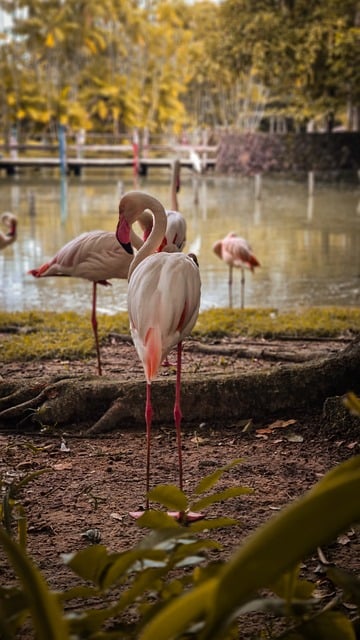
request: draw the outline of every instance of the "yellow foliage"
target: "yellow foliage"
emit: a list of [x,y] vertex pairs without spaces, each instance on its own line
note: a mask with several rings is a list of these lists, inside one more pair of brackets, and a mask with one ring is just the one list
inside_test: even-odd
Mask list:
[[55,45],[55,40],[54,35],[51,31],[47,36],[45,40],[45,46],[49,48],[53,48]]
[[98,102],[97,108],[97,112],[100,119],[105,120],[108,114],[108,110],[106,105],[104,101],[102,100]]
[[9,93],[6,98],[8,106],[14,106],[16,103],[16,99],[15,94],[11,93]]

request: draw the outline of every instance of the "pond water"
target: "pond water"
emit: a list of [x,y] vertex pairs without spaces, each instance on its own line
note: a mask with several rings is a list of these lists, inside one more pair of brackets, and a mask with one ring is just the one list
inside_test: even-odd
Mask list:
[[[212,251],[212,244],[232,230],[249,241],[261,265],[254,273],[246,272],[245,307],[296,308],[311,305],[323,306],[328,305],[354,306],[360,303],[360,192],[356,185],[332,185],[316,184],[314,196],[309,199],[306,180],[302,183],[265,177],[262,182],[261,199],[254,199],[254,179],[241,177],[195,176],[190,170],[182,169],[179,208],[187,220],[187,243],[185,251],[197,253],[202,276],[202,296],[201,309],[228,305],[228,268]],[[53,277],[38,280],[27,274],[27,270],[39,266],[53,256],[60,247],[76,235],[93,229],[116,230],[119,195],[134,187],[131,170],[94,172],[88,171],[81,177],[69,177],[62,181],[48,170],[12,177],[0,176],[0,212],[10,210],[18,216],[18,240],[0,252],[0,307],[2,311],[43,310],[89,312],[91,305],[91,285],[85,280]],[[126,310],[126,281],[112,280],[113,287],[98,287],[98,312],[109,313]],[[147,177],[139,179],[138,187],[158,197],[166,207],[170,209],[170,169],[151,170]],[[240,271],[234,270],[233,306],[240,306]]]

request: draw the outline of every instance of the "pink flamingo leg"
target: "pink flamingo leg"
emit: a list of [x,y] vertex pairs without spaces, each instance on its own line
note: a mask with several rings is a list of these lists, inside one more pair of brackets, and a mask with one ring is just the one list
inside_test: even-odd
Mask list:
[[[174,410],[174,416],[177,438],[178,453],[179,475],[179,486],[180,490],[183,490],[183,478],[182,455],[182,448],[181,425],[182,415],[180,403],[181,387],[181,371],[182,349],[182,342],[180,341],[177,346],[177,365],[176,386]],[[202,513],[190,512],[170,512],[168,513],[176,519],[184,524],[202,519],[204,517]]]
[[233,268],[231,264],[229,266],[228,291],[229,289],[229,307],[232,308],[233,301],[232,300],[232,292]]
[[97,289],[96,287],[97,283],[93,281],[93,293],[92,310],[91,321],[93,329],[95,339],[95,343],[97,355],[98,369],[98,373],[101,377],[102,373],[101,362],[98,335],[97,327],[96,306],[96,299]]
[[244,298],[245,280],[245,272],[243,268],[241,268],[241,307],[243,310],[244,306]]
[[[145,411],[146,429],[147,451],[146,476],[146,494],[148,494],[150,487],[150,464],[151,442],[151,435],[152,417],[153,413],[151,401],[151,384],[147,382],[146,391],[146,402]],[[149,507],[149,500],[147,496],[146,501],[146,509],[150,508]]]

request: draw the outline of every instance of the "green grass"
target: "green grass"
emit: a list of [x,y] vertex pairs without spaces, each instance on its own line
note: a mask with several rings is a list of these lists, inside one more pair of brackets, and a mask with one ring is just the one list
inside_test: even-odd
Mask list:
[[[337,337],[343,335],[351,336],[360,333],[360,308],[334,308],[310,308],[281,312],[269,309],[212,309],[201,313],[193,333],[194,337],[205,339],[209,337],[242,336],[274,338],[278,336],[297,337]],[[66,313],[38,312],[21,312],[16,313],[0,313],[0,330],[3,334],[0,345],[0,361],[5,362],[16,360],[32,360],[56,358],[70,359],[91,357],[95,353],[93,335],[89,316],[81,315],[71,312]],[[110,333],[129,334],[128,316],[125,311],[112,316],[98,315],[98,327],[100,342],[105,343]]]

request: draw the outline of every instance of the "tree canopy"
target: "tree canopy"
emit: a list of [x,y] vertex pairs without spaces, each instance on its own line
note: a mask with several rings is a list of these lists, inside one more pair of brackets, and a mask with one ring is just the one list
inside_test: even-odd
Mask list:
[[184,128],[224,126],[256,131],[265,114],[284,114],[299,123],[319,117],[340,117],[351,128],[358,129],[360,94],[360,0],[255,0],[224,0],[219,4],[206,0],[189,4],[183,0],[50,0],[0,0],[0,6],[11,18],[11,31],[0,35],[0,70],[2,78],[0,93],[1,133],[5,138],[13,125],[28,135],[51,130],[61,122],[73,130],[81,129],[108,132],[115,136],[134,127],[145,128],[151,132],[169,132],[177,134]]

